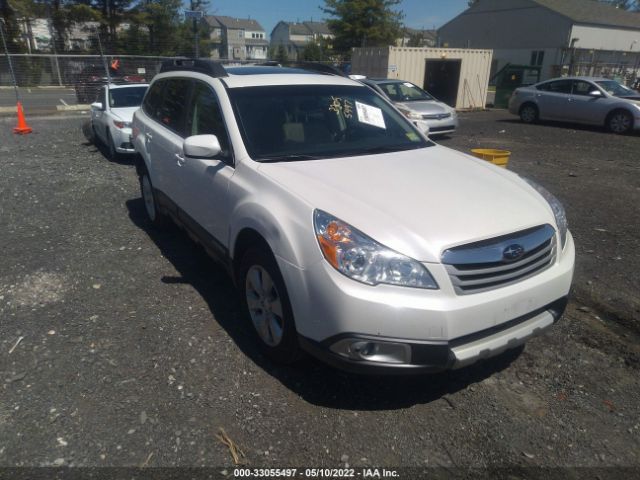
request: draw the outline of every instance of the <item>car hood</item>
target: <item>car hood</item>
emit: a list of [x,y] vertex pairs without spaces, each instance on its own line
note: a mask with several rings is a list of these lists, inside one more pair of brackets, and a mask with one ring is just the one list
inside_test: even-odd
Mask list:
[[388,154],[294,162],[260,164],[259,170],[308,203],[311,207],[323,210],[350,224],[384,245],[420,261],[439,262],[442,251],[453,246],[496,237],[546,223],[554,225],[554,217],[546,201],[531,187],[516,175],[483,161],[441,146],[434,146],[422,149]]
[[396,105],[400,108],[414,111],[423,114],[451,113],[452,109],[444,103],[434,100],[430,101],[399,102]]
[[640,94],[636,95],[617,97],[620,98],[631,101],[631,102],[636,104],[640,104]]
[[138,106],[134,107],[111,108],[111,113],[115,116],[121,119],[122,121],[131,122],[133,118],[133,114],[141,107]]

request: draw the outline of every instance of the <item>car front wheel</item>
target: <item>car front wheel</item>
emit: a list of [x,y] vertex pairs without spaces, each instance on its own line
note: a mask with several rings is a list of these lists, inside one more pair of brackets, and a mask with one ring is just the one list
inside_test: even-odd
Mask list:
[[617,134],[623,134],[627,133],[632,129],[633,125],[633,119],[630,113],[620,110],[612,113],[609,117],[607,123],[607,127],[610,132]]
[[118,154],[112,137],[108,129],[106,135],[106,140],[108,151],[109,159],[112,160],[116,160],[118,156]]
[[295,325],[287,291],[280,271],[273,255],[265,249],[249,249],[242,258],[239,274],[239,282],[246,308],[260,343],[261,348],[268,357],[277,362],[287,364],[292,363],[299,358],[300,352]]

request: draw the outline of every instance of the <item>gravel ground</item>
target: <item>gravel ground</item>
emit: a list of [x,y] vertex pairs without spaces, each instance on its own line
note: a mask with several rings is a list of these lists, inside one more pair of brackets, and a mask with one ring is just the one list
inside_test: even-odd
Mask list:
[[309,359],[294,367],[275,367],[258,354],[236,294],[224,272],[179,230],[159,234],[146,227],[134,169],[129,160],[110,162],[82,137],[79,118],[33,118],[34,134],[22,138],[10,134],[13,119],[0,120],[0,467],[79,466],[209,466],[230,472],[233,465],[229,451],[215,436],[221,427],[243,450],[247,467],[330,466],[444,467],[450,473],[461,467],[489,468],[546,467],[628,467],[624,477],[640,476],[640,377],[638,239],[640,182],[638,156],[639,136],[617,137],[595,130],[550,125],[525,127],[500,110],[462,115],[460,133],[440,143],[465,151],[476,146],[507,148],[514,153],[509,167],[544,184],[566,204],[578,251],[574,298],[563,320],[548,333],[529,342],[526,348],[459,371],[431,376],[400,378],[358,377],[342,373]]

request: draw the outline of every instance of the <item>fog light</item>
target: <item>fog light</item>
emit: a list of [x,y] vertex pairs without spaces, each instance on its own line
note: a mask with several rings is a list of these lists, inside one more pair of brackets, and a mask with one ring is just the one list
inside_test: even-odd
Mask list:
[[342,339],[332,345],[330,350],[339,355],[354,360],[381,363],[405,364],[411,362],[411,347],[406,344],[374,340],[369,340],[350,338],[352,339]]

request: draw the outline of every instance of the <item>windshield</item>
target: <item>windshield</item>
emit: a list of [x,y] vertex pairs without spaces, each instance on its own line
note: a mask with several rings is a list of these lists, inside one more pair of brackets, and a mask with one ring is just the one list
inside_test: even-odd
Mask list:
[[397,102],[426,101],[435,99],[429,94],[412,83],[406,82],[398,83],[397,81],[392,83],[384,83],[378,85],[392,101]]
[[361,86],[309,85],[230,88],[229,93],[244,142],[250,156],[256,161],[271,161],[302,160],[361,155],[415,149],[433,145],[419,134],[416,128],[385,101],[368,88]]
[[622,85],[615,81],[611,80],[607,80],[603,81],[596,81],[597,85],[599,86],[611,95],[620,97],[638,95],[634,91],[627,87]]
[[109,103],[111,108],[138,107],[141,105],[144,95],[147,89],[147,86],[141,86],[139,87],[131,87],[112,89],[109,90]]

